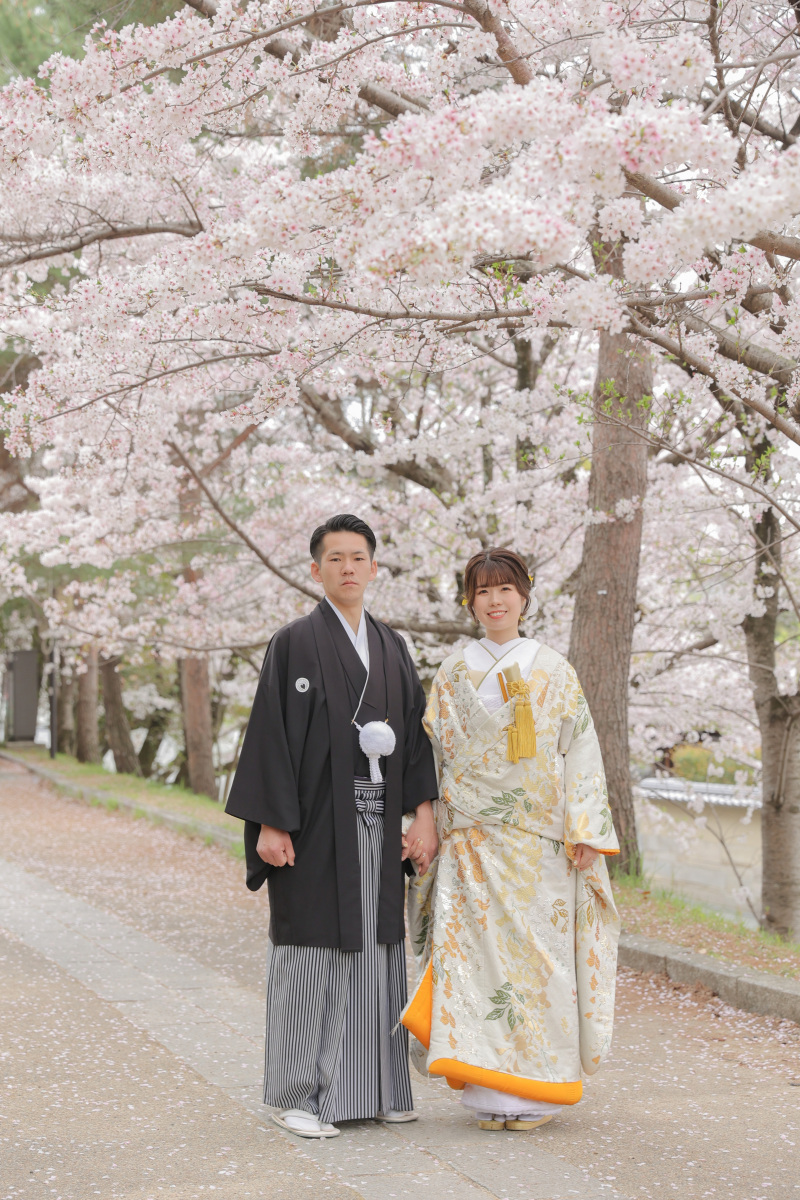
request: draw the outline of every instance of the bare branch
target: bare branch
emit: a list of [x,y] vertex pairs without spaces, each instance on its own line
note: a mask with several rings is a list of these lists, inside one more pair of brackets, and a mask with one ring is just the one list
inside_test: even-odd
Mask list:
[[[300,389],[303,398],[326,430],[338,437],[351,449],[372,456],[379,449],[367,435],[356,430],[347,422],[339,402],[322,394],[309,384],[301,384]],[[442,493],[455,490],[456,484],[449,472],[443,465],[436,463],[432,469],[412,460],[382,463],[387,471],[417,484],[431,491],[441,500]]]
[[184,0],[184,3],[195,10],[201,15],[210,18],[214,17],[217,12],[217,6],[214,0]]
[[364,83],[359,90],[359,97],[366,102],[394,117],[402,115],[406,113],[417,114],[423,111],[423,107],[402,97],[379,84],[373,83]]
[[431,634],[453,641],[464,638],[473,638],[477,636],[478,626],[471,623],[441,620],[437,621],[422,621],[403,619],[386,619],[384,623],[395,629],[420,634]]
[[[706,635],[690,645],[673,653],[667,661],[658,669],[648,676],[649,681],[669,671],[682,657],[700,652],[719,644],[719,639],[711,635]],[[644,682],[644,677],[638,672],[632,681],[635,687]]]
[[259,428],[259,423],[251,423],[235,437],[223,451],[199,472],[202,477],[206,478]]
[[228,527],[274,575],[287,585],[318,602],[324,597],[308,586],[293,579],[278,567],[265,552],[252,541],[243,529],[227,514],[199,474],[174,442],[168,440],[167,445],[175,454],[181,464],[206,497],[214,510]]
[[[731,476],[730,472],[721,469],[701,460],[694,454],[688,454],[671,445],[663,438],[642,429],[635,429],[636,436],[650,446],[669,451],[693,470],[702,479],[702,471],[712,474],[762,498],[768,506],[776,510],[795,531],[800,532],[800,520],[791,513],[774,495],[751,480]],[[624,424],[610,413],[604,413],[603,420],[618,425]],[[713,495],[707,481],[703,480],[706,487]],[[800,441],[800,437],[796,434],[793,440]],[[633,428],[625,423],[625,430]]]
[[797,142],[797,137],[790,132],[785,131],[779,127],[774,125],[749,105],[745,105],[730,96],[729,102],[732,112],[742,121],[764,135],[787,147]]

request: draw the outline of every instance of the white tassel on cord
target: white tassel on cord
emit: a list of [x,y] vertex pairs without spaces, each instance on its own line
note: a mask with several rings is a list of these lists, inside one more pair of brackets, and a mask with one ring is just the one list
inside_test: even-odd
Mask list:
[[388,722],[371,721],[362,727],[358,726],[359,730],[359,743],[362,750],[369,760],[371,782],[376,783],[383,782],[379,764],[380,757],[389,755],[394,751],[396,744],[395,734]]

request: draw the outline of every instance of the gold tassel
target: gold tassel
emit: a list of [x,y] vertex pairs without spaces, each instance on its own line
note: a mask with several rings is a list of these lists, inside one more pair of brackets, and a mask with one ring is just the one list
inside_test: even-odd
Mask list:
[[518,738],[516,726],[512,724],[506,727],[508,736],[507,741],[507,760],[513,763],[518,763],[519,759],[518,746]]
[[[515,723],[517,731],[518,753],[520,758],[531,758],[536,756],[536,736],[528,686],[523,683],[516,695],[515,710]],[[519,684],[515,687],[520,688]]]
[[529,686],[523,679],[515,679],[508,682],[508,695],[514,699],[514,725],[508,727],[508,743],[507,760],[516,763],[522,758],[535,758],[537,751],[535,725],[531,708]]

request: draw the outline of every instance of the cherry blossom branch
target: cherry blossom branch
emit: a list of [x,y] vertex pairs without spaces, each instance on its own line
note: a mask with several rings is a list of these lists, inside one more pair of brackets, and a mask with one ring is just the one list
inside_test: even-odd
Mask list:
[[[623,168],[626,177],[629,183],[641,193],[669,210],[673,210],[680,206],[686,197],[671,187],[643,173],[629,171]],[[753,246],[765,252],[800,261],[800,238],[763,230],[748,238],[742,238],[737,240]]]
[[38,419],[43,423],[77,412],[82,411],[100,401],[107,401],[112,397],[122,395],[133,390],[146,387],[165,378],[192,370],[197,370],[224,362],[258,359],[278,355],[278,351],[261,350],[252,352],[243,352],[227,355],[222,355],[209,359],[205,359],[180,365],[143,378],[93,397],[83,402]]
[[499,56],[515,83],[523,86],[529,84],[534,79],[534,73],[525,58],[521,55],[501,19],[493,13],[487,0],[464,0],[463,9],[473,17],[485,32],[495,36]]
[[[311,66],[299,69],[293,72],[292,76],[293,80],[309,72],[323,72],[371,46],[380,42],[424,31],[432,31],[449,28],[463,28],[462,23],[450,22],[412,26],[403,26],[397,29],[390,30],[349,48],[334,58],[315,63]],[[269,91],[275,84],[269,83],[242,103],[246,103],[258,98]]]
[[710,333],[716,339],[719,351],[725,357],[761,374],[770,376],[785,387],[791,384],[794,372],[800,367],[800,363],[745,339],[738,338],[726,329],[722,329],[688,312],[680,315],[680,320],[691,332]]
[[[399,320],[406,319],[423,321],[469,323],[488,320],[531,317],[529,309],[493,309],[476,312],[450,312],[422,311],[406,308],[400,311],[388,309],[380,309],[330,300],[305,294],[299,295],[277,291],[256,283],[246,282],[242,286],[248,287],[257,294],[292,303],[343,311],[375,318],[379,320]],[[566,323],[554,322],[555,327],[567,327]]]
[[[176,69],[184,70],[192,65],[205,64],[209,59],[238,49],[242,49],[264,40],[268,40],[283,32],[301,26],[320,11],[327,19],[347,11],[386,4],[397,4],[400,0],[350,0],[347,2],[319,10],[315,9],[302,15],[282,22],[269,29],[250,34],[235,41],[211,48],[181,61],[157,68],[122,86],[113,92],[98,97],[99,102],[104,102]],[[445,7],[462,13],[467,11],[465,7],[454,0],[427,0],[438,7]]]
[[[137,237],[170,234],[188,238],[196,236],[203,228],[199,221],[193,221],[186,224],[166,222],[161,223],[124,226],[115,226],[109,223],[107,228],[83,235],[78,235],[60,244],[0,259],[0,269],[10,268],[29,262],[76,252],[95,243]],[[35,237],[26,239],[19,236],[0,233],[0,241],[12,246],[36,241]]]
[[[716,374],[710,365],[696,355],[691,353],[677,341],[631,317],[631,329],[639,336],[664,350],[680,364],[712,380],[720,387]],[[800,446],[800,428],[786,419],[777,409],[755,397],[736,394],[736,399],[765,419],[794,443]]]
[[[408,113],[420,114],[425,106],[410,101],[380,84],[368,82],[361,85],[358,92],[359,98],[394,117]],[[290,54],[295,65],[303,57],[296,47],[292,47],[286,39],[274,38],[263,49],[272,56],[282,61]],[[230,108],[239,107],[233,104]],[[247,103],[253,98],[248,97]]]
[[[395,117],[408,113],[413,114],[420,114],[426,107],[421,103],[415,103],[379,84],[372,82],[367,82],[360,85],[358,93],[360,99],[384,111],[390,116]],[[302,52],[298,47],[294,46],[285,38],[275,37],[268,42],[264,48],[265,52],[282,62],[289,57],[295,66],[302,60]],[[217,113],[229,112],[251,103],[255,98],[264,93],[264,88],[259,92],[218,110]]]
[[[358,97],[394,117],[407,113],[418,114],[424,109],[424,105],[412,102],[379,84],[372,82],[365,82],[359,88]],[[295,65],[299,62],[302,56],[300,50],[281,37],[275,37],[268,42],[264,49],[271,56],[283,61],[289,56]],[[216,15],[217,7],[213,0],[185,0],[201,15],[211,18]],[[239,104],[220,111],[229,111]],[[243,103],[249,103],[253,97],[249,97]],[[328,16],[332,10],[323,10]],[[310,32],[306,27],[306,33],[311,36]]]

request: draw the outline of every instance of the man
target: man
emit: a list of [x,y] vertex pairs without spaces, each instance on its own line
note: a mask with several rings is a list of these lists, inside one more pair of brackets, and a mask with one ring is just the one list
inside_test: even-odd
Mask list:
[[[425,698],[404,640],[362,608],[365,589],[377,572],[375,535],[367,524],[351,514],[330,518],[311,535],[311,577],[324,588],[325,598],[312,613],[278,630],[269,645],[226,812],[245,820],[247,886],[255,891],[267,879],[270,905],[264,1102],[279,1109],[275,1122],[302,1137],[337,1137],[335,1122],[353,1119],[414,1120],[405,1033],[397,1024],[406,999],[403,859],[410,855],[423,872],[438,849],[431,800],[438,794],[432,748],[422,726]],[[380,743],[388,736],[384,758],[368,760],[362,748],[365,726]],[[401,819],[414,809],[416,814],[402,847]],[[386,753],[394,733],[395,750]]]

